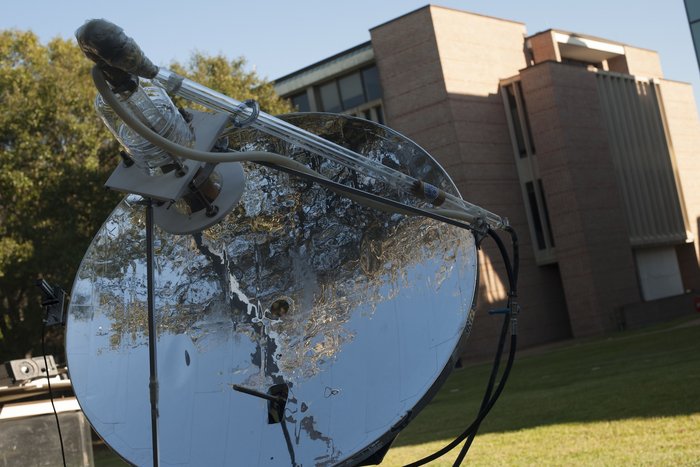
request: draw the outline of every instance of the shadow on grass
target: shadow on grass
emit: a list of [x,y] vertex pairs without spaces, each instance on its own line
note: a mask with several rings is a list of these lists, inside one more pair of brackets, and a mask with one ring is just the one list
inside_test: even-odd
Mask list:
[[[482,425],[479,433],[515,431],[545,425],[684,415],[700,412],[700,325],[672,328],[658,328],[630,333],[621,333],[606,339],[578,343],[543,354],[516,359],[510,379],[503,394]],[[411,445],[452,438],[471,423],[479,407],[490,369],[489,363],[455,371],[432,402],[398,437],[395,446]]]

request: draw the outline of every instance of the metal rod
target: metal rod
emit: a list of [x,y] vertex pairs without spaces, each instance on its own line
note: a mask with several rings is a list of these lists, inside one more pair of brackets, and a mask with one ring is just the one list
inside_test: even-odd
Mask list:
[[241,385],[233,384],[232,387],[234,390],[254,396],[267,400],[271,402],[276,403],[284,402],[284,398],[278,397],[280,396],[275,396],[257,391],[253,389],[242,386]]
[[146,199],[146,249],[147,295],[148,321],[149,368],[150,374],[149,385],[151,412],[151,420],[153,467],[159,467],[158,406],[158,388],[157,365],[157,355],[156,346],[157,340],[155,318],[154,284],[153,269],[154,258],[153,255],[153,201],[150,197]]
[[[320,156],[338,163],[366,175],[390,184],[406,192],[411,192],[417,180],[408,175],[365,157],[351,150],[261,111],[250,123],[252,128],[274,136]],[[246,104],[161,67],[153,80],[169,92],[214,110],[228,113],[244,120],[254,116],[254,110]],[[462,211],[477,222],[483,222],[496,229],[504,229],[508,221],[493,213],[449,193],[444,193],[444,207],[451,209]]]

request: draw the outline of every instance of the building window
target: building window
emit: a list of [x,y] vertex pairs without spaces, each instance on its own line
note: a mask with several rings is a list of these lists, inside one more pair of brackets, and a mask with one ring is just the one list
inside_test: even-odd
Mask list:
[[535,238],[538,249],[542,250],[546,248],[543,225],[541,217],[539,212],[537,198],[534,187],[533,182],[526,182],[525,186],[527,198],[527,207],[531,213],[533,228],[535,234]]
[[382,97],[381,86],[380,84],[378,70],[376,66],[372,66],[363,70],[362,71],[362,77],[367,101],[370,101],[379,99]]
[[353,108],[358,106],[366,101],[364,94],[361,76],[359,72],[357,72],[344,77],[343,77],[338,80],[338,84],[342,100],[343,108],[348,109]]
[[307,92],[305,90],[304,92],[294,95],[290,97],[291,102],[296,111],[301,112],[308,112],[311,110]]
[[327,81],[307,87],[302,93],[298,89],[296,93],[288,96],[296,111],[303,112],[321,112],[342,113],[384,124],[385,120],[381,99],[382,95],[378,71],[374,64],[360,69],[355,69],[350,72]]
[[381,90],[377,68],[374,65],[358,71],[353,72],[317,86],[317,95],[320,101],[320,110],[327,112],[354,111],[364,104],[381,99]]
[[539,194],[540,198],[544,224],[546,228],[547,240],[550,247],[555,247],[554,237],[552,232],[550,219],[545,196],[544,191],[543,185],[541,179],[537,179],[538,184]]
[[527,137],[527,141],[526,143],[528,146],[530,154],[535,154],[536,152],[535,146],[528,114],[526,100],[522,88],[521,84],[519,81],[515,83],[515,87],[517,88],[519,100],[519,104],[521,108],[520,114],[523,121],[523,126],[525,129]]
[[540,178],[533,138],[523,91],[520,81],[511,81],[502,85],[501,91],[511,135],[516,165],[521,185],[524,203],[530,228],[531,235],[536,258],[539,264],[548,264],[556,261],[555,247],[543,184]]
[[539,178],[536,182],[531,181],[525,182],[525,188],[527,203],[527,209],[529,210],[532,221],[532,229],[534,232],[534,236],[538,250],[544,250],[555,246],[549,220],[549,215],[543,189],[542,182]]
[[521,120],[518,116],[518,108],[514,90],[514,86],[511,85],[506,87],[507,99],[514,132],[516,147],[520,157],[526,157],[527,154]]
[[521,83],[518,81],[510,85],[506,86],[506,89],[509,112],[511,118],[518,151],[520,157],[527,157],[528,154],[535,154],[535,149],[526,104],[522,90]]
[[322,110],[326,112],[338,112],[343,110],[338,90],[337,81],[332,81],[323,85],[319,86],[318,90],[321,103]]

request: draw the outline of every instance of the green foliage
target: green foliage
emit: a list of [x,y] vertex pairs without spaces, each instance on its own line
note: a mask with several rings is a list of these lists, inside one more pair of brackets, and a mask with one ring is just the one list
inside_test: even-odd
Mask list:
[[[95,91],[89,73],[92,63],[85,58],[73,41],[56,39],[43,46],[32,32],[0,31],[0,126],[0,362],[38,352],[43,313],[35,280],[41,277],[68,290],[89,242],[121,195],[106,191],[102,186],[117,162],[118,145],[99,120],[93,106]],[[221,56],[210,57],[197,53],[187,66],[173,64],[174,69],[204,84],[241,100],[254,98],[270,113],[289,112],[290,106],[275,95],[272,85],[262,80],[253,72],[245,71],[243,58],[230,61]],[[60,330],[53,329],[48,350],[60,358]]]
[[[44,47],[32,32],[4,31],[0,33],[0,135],[0,272],[0,361],[20,357],[30,352],[37,353],[43,314],[35,281],[41,275],[50,282],[69,288],[84,251],[95,232],[118,198],[116,194],[106,192],[102,185],[113,165],[117,147],[99,120],[92,106],[95,92],[89,78],[90,63],[73,43],[57,38]],[[54,334],[52,342],[58,342],[58,336]]]
[[[584,341],[571,341],[554,350],[517,357],[509,380],[501,397],[483,423],[464,465],[488,465],[696,465],[700,451],[697,441],[700,425],[700,399],[697,395],[700,379],[700,329],[696,318],[694,322],[681,321],[672,327],[664,326]],[[431,453],[447,444],[471,422],[479,407],[490,369],[489,363],[456,370],[430,404],[401,434],[382,465],[393,466],[404,465]],[[457,454],[458,449],[431,465],[451,465]]]
[[245,67],[246,61],[241,57],[231,60],[221,55],[209,57],[198,52],[193,54],[187,66],[176,63],[171,64],[170,68],[176,72],[208,87],[239,100],[255,99],[260,104],[261,110],[273,115],[291,112],[292,108],[289,101],[280,99],[276,94],[272,84],[263,80],[253,71],[246,71]]

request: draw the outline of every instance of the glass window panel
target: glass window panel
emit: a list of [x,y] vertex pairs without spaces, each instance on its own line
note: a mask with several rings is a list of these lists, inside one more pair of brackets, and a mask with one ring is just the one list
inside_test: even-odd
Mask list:
[[307,93],[303,91],[303,93],[298,94],[291,97],[291,101],[296,110],[300,112],[308,112],[311,110]]
[[340,98],[338,91],[336,82],[332,81],[319,87],[319,93],[323,111],[328,112],[340,112],[342,109]]
[[339,86],[344,109],[349,109],[360,105],[365,101],[361,78],[359,73],[353,73],[353,74],[340,78],[338,81]]
[[513,84],[506,87],[508,102],[508,106],[513,124],[517,147],[520,157],[527,157],[521,121],[517,109],[517,105],[513,87]]
[[532,135],[529,119],[525,98],[520,81],[516,82],[516,84],[518,87],[518,92],[521,99],[522,107],[522,113],[524,117],[524,126],[527,132],[528,139],[530,144],[530,154],[535,154],[536,153],[534,145],[534,141]]
[[533,223],[533,228],[535,233],[538,250],[542,250],[546,248],[544,236],[544,231],[538,207],[534,186],[532,182],[526,182],[525,186],[526,188],[528,205]]
[[367,101],[371,101],[382,97],[381,87],[379,79],[378,70],[376,66],[373,66],[362,70],[362,78],[364,83],[365,93]]
[[554,239],[551,227],[551,224],[548,211],[542,180],[538,178],[538,185],[540,198],[542,201],[542,208],[544,215],[544,221],[547,231],[549,243],[553,248],[555,245]]

